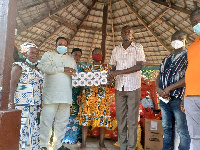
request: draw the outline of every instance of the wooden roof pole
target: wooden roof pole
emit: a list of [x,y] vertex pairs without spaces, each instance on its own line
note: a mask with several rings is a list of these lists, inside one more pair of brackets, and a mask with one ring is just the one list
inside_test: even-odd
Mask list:
[[89,56],[87,60],[87,63],[91,62],[90,61],[90,57],[92,56],[93,46],[95,38],[96,33],[95,31],[92,42],[90,49]]
[[115,38],[114,33],[114,27],[113,20],[112,9],[112,5],[111,0],[110,1],[110,13],[112,26],[112,34],[113,38],[112,36],[113,42],[113,47],[115,47],[115,39],[114,36]]
[[175,5],[173,4],[172,3],[170,8],[167,2],[164,2],[159,0],[155,0],[151,2],[156,3],[167,7],[175,10],[189,15],[191,14],[191,11],[183,8]]
[[171,53],[171,50],[166,46],[164,42],[160,39],[159,38],[153,30],[152,28],[151,30],[150,26],[149,28],[147,24],[143,19],[132,6],[133,5],[129,4],[131,3],[126,0],[123,0],[125,3],[132,11],[141,22],[146,28],[147,30],[151,32],[151,33],[155,38],[159,43],[160,41],[160,43],[165,49]]
[[72,40],[76,35],[78,31],[82,25],[83,23],[86,19],[92,9],[97,1],[98,0],[93,0],[93,1],[87,12],[83,18],[80,23],[77,27],[77,29],[74,34],[68,42],[69,45]]
[[107,31],[107,25],[108,11],[108,3],[105,2],[104,4],[103,13],[103,17],[102,32],[102,38],[101,47],[103,58],[102,59],[102,63],[106,62],[105,61],[106,56],[105,58],[106,54],[106,45]]
[[0,57],[1,55],[0,64],[0,83],[2,86],[1,101],[1,105],[0,109],[3,110],[9,109],[8,108],[8,104],[10,88],[11,71],[13,59],[14,41],[15,36],[14,33],[16,26],[17,5],[17,1],[11,0],[2,0],[4,1],[0,1],[0,21],[1,19],[0,28],[0,38],[1,36],[0,45]]
[[18,34],[19,34],[24,31],[30,27],[35,25],[41,21],[47,18],[51,15],[55,14],[59,11],[70,5],[76,1],[77,0],[71,0],[67,2],[65,3],[67,4],[65,4],[59,8],[56,9],[51,12],[50,14],[48,13],[41,17],[37,20],[34,22],[29,23],[29,24],[24,27],[20,29],[18,29]]

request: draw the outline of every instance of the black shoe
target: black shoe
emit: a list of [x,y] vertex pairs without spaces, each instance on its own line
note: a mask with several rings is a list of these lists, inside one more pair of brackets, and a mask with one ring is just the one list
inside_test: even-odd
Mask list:
[[39,149],[41,150],[47,150],[47,148],[46,147],[42,147],[42,148]]
[[63,145],[57,150],[71,150],[69,148],[65,147]]

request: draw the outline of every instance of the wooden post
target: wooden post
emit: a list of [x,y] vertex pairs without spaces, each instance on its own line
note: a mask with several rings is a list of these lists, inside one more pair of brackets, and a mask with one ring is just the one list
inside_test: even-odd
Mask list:
[[102,39],[101,46],[103,58],[102,61],[103,64],[105,61],[106,56],[105,58],[106,55],[106,44],[107,30],[106,26],[107,26],[108,11],[108,4],[105,3],[104,5],[103,12],[103,17],[102,32]]
[[1,38],[0,43],[0,57],[1,55],[0,64],[0,71],[1,79],[0,83],[2,86],[3,87],[1,95],[1,110],[6,110],[8,107],[8,103],[10,87],[11,70],[13,59],[14,44],[15,32],[16,25],[17,5],[17,0],[1,0],[0,3],[0,34]]
[[1,55],[0,64],[0,76],[1,74],[0,83],[3,88],[1,96],[0,119],[0,150],[15,150],[19,149],[20,126],[21,114],[21,110],[15,110],[9,109],[8,111],[8,103],[10,87],[11,70],[13,59],[14,46],[15,30],[16,26],[17,4],[18,0],[0,0],[0,39],[1,37],[0,44],[0,57]]

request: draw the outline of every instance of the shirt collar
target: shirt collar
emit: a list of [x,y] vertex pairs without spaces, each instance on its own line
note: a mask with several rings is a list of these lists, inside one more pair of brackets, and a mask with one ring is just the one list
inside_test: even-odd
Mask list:
[[[135,42],[131,42],[131,45],[129,45],[133,47],[137,44]],[[123,48],[122,44],[124,43],[122,43],[121,42],[120,47]]]

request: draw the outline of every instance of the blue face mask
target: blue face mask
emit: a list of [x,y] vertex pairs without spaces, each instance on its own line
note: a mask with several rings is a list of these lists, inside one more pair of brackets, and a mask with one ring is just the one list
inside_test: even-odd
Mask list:
[[26,62],[31,65],[37,65],[39,63],[37,62],[34,63],[32,62],[27,59],[26,58]]
[[63,54],[67,52],[67,47],[63,46],[58,46],[57,49],[58,53]]
[[198,35],[200,35],[200,23],[199,23],[193,27],[194,32]]

